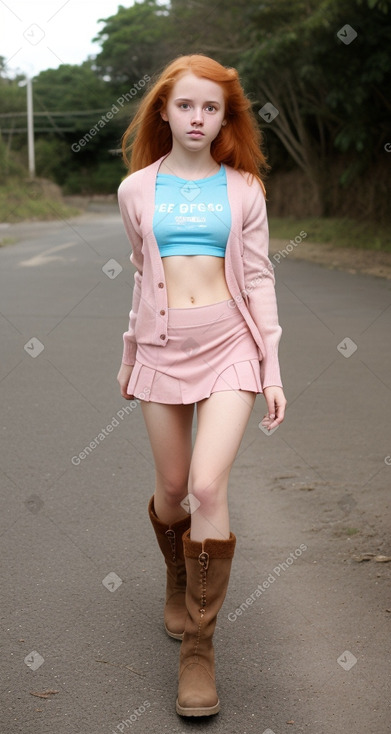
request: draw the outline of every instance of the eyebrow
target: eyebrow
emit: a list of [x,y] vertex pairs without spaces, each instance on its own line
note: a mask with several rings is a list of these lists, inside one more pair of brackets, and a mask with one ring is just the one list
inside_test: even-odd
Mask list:
[[[185,102],[193,102],[193,100],[192,99],[184,98],[177,98],[173,101],[178,102],[178,101]],[[206,104],[210,104],[219,105],[219,107],[221,103],[217,101],[211,100],[207,100],[203,103]]]

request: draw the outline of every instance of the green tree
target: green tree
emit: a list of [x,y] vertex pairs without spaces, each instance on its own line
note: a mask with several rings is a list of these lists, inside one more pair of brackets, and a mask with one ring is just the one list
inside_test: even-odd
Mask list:
[[[330,189],[330,163],[339,151],[350,154],[351,160],[347,159],[342,179],[343,184],[368,167],[384,141],[387,106],[383,89],[390,86],[391,59],[390,52],[390,27],[383,21],[387,3],[383,2],[381,7],[368,7],[375,2],[364,3],[357,0],[327,0],[289,3],[285,0],[266,0],[262,6],[254,6],[253,25],[258,28],[258,39],[254,47],[243,54],[239,67],[247,83],[255,92],[258,109],[271,102],[279,114],[264,124],[266,135],[275,134],[293,161],[305,172],[316,194],[319,214],[328,214],[328,193]],[[352,29],[348,38],[344,36],[347,18]]]
[[[20,154],[19,149],[19,137],[18,128],[25,126],[26,98],[26,90],[18,85],[22,78],[10,79],[6,77],[6,70],[3,57],[0,57],[0,172],[0,183],[4,183],[9,176],[21,175],[23,168],[23,159]],[[19,113],[23,117],[13,117],[13,113]]]
[[[66,112],[78,113],[87,110],[105,111],[112,105],[115,100],[112,89],[109,84],[99,77],[95,70],[93,62],[89,60],[80,65],[62,65],[55,69],[49,69],[40,73],[34,80],[34,97],[35,111],[51,111],[64,113],[63,119],[68,127],[73,126],[75,130],[79,130],[82,126],[75,115],[67,117]],[[92,111],[91,119],[98,113]]]
[[209,0],[171,0],[170,4],[164,4],[155,0],[142,0],[129,8],[119,7],[117,14],[104,20],[105,25],[94,40],[102,43],[102,51],[97,55],[96,64],[99,74],[104,78],[108,78],[121,89],[136,82],[147,74],[152,77],[160,71],[163,66],[179,55],[193,53],[203,53],[212,56],[222,63],[228,65],[235,65],[245,48],[251,47],[253,29],[249,25],[251,18],[251,6],[255,0],[246,3],[218,0],[212,4]]
[[[107,193],[115,189],[121,178],[121,169],[118,161],[110,154],[110,150],[118,148],[121,135],[127,123],[128,113],[124,106],[119,105],[113,89],[109,82],[103,80],[96,71],[93,62],[89,60],[81,65],[62,65],[58,69],[43,71],[34,81],[34,100],[35,112],[42,115],[35,118],[37,132],[37,174],[51,176],[69,192],[88,193],[93,192],[97,179],[97,172],[103,160],[106,168]],[[104,184],[99,174],[99,190],[103,192]]]
[[160,67],[169,47],[167,39],[169,23],[169,10],[154,0],[144,0],[137,2],[130,8],[119,6],[117,13],[104,20],[105,25],[94,40],[101,43],[102,49],[96,59],[96,68],[101,78],[109,79],[113,87],[120,93],[125,87],[135,84],[147,75],[151,76]]

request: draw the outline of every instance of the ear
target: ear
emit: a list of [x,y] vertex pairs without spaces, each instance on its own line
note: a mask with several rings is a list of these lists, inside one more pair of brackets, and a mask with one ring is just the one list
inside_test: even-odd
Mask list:
[[222,126],[225,126],[227,123],[227,121],[225,120],[222,121]]
[[167,112],[162,111],[160,114],[163,121],[168,121],[168,117],[166,113]]

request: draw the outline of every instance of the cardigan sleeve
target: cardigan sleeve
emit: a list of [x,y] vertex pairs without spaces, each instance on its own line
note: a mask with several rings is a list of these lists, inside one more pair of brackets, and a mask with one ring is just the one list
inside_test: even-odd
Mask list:
[[141,251],[142,239],[137,227],[136,218],[128,183],[130,179],[125,179],[120,186],[118,190],[118,198],[119,206],[125,230],[132,248],[130,259],[136,270],[134,274],[134,284],[131,309],[129,315],[129,328],[123,335],[123,350],[122,363],[129,365],[134,365],[136,357],[137,344],[135,334],[135,330],[141,295],[142,271],[142,258]]
[[243,258],[245,285],[245,296],[248,308],[261,336],[264,346],[264,351],[261,362],[261,378],[263,387],[274,386],[282,386],[278,356],[278,347],[282,331],[279,324],[275,288],[274,270],[268,255],[269,245],[269,233],[265,198],[258,181],[254,178],[248,188],[244,203],[243,236]]

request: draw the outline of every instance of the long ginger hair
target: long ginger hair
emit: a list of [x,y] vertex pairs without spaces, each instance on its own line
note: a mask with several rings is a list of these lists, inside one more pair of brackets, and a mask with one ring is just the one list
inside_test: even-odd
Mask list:
[[179,56],[167,66],[149,91],[144,96],[132,121],[123,135],[122,142],[123,159],[131,173],[147,166],[170,152],[172,145],[172,136],[169,124],[161,119],[161,112],[165,109],[168,98],[175,83],[180,76],[190,72],[195,75],[218,83],[222,87],[225,103],[225,118],[228,124],[224,125],[211,145],[211,154],[217,163],[224,163],[238,170],[248,172],[262,183],[261,178],[269,168],[261,149],[262,136],[249,100],[245,95],[236,69],[224,67],[216,61],[202,54]]

